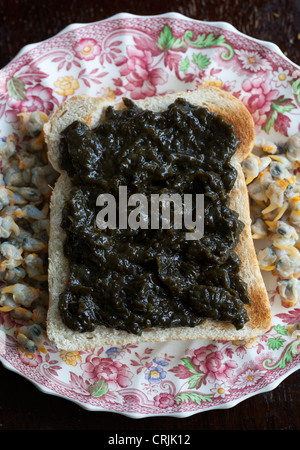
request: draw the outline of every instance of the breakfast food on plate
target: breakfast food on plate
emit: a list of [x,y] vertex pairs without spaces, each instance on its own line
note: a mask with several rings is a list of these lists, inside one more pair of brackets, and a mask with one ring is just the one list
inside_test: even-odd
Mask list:
[[300,180],[299,176],[300,156],[300,136],[295,134],[282,143],[275,144],[267,141],[257,142],[252,151],[242,164],[250,198],[250,209],[252,216],[252,238],[258,240],[265,240],[266,245],[259,249],[257,253],[260,268],[264,271],[271,271],[278,279],[278,288],[283,303],[287,306],[293,306],[298,303],[300,296],[300,236]]
[[[271,323],[270,305],[253,245],[247,188],[241,165],[252,149],[255,136],[253,119],[241,102],[226,92],[213,87],[201,87],[195,91],[176,93],[133,102],[127,99],[119,103],[103,98],[74,96],[60,106],[44,127],[49,160],[60,175],[51,197],[49,252],[49,305],[47,321],[47,334],[60,349],[75,350],[92,348],[103,344],[118,345],[150,341],[197,339],[231,340],[252,338],[267,331]],[[120,187],[126,186],[128,198],[135,199],[134,194],[141,194],[148,198],[153,195],[192,194],[204,194],[204,236],[200,239],[186,239],[186,234],[191,232],[191,226],[152,229],[144,212],[139,214],[140,226],[132,228],[123,224],[124,217],[121,213]],[[97,199],[100,194],[108,195],[116,199],[115,219],[104,229],[97,227]],[[134,211],[128,202],[128,217]]]

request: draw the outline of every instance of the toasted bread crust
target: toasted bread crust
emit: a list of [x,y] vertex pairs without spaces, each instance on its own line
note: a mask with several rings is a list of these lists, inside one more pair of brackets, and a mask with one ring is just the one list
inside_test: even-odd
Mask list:
[[60,226],[62,208],[70,193],[71,182],[66,173],[58,167],[58,149],[61,133],[69,124],[78,119],[86,123],[92,129],[102,120],[106,107],[113,104],[115,108],[124,108],[123,102],[113,102],[109,99],[80,96],[73,97],[58,108],[44,128],[46,142],[48,146],[49,159],[56,170],[61,174],[54,189],[51,201],[49,256],[49,285],[50,301],[47,322],[48,337],[60,348],[68,350],[80,350],[93,348],[100,345],[120,345],[150,341],[182,340],[191,339],[236,340],[250,339],[267,331],[271,324],[271,312],[267,292],[260,271],[251,234],[251,224],[248,194],[241,164],[253,147],[255,136],[254,126],[252,117],[240,101],[226,92],[214,87],[200,87],[198,90],[178,93],[136,101],[139,107],[156,111],[163,110],[178,97],[183,97],[193,104],[206,107],[211,111],[221,115],[227,121],[233,125],[240,143],[231,161],[238,172],[237,180],[229,196],[229,206],[238,212],[245,225],[235,250],[241,261],[240,273],[242,278],[248,285],[248,292],[251,299],[251,306],[246,306],[250,320],[241,330],[236,330],[234,325],[206,320],[201,325],[191,328],[185,327],[145,330],[140,337],[121,330],[109,329],[103,326],[97,326],[93,332],[78,333],[67,328],[62,322],[58,309],[58,297],[63,290],[68,277],[68,262],[63,253],[64,232]]

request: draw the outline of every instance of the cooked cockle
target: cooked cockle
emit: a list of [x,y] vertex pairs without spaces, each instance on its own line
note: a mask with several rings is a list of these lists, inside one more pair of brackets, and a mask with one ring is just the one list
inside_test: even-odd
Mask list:
[[284,150],[285,148],[287,158],[292,162],[294,163],[296,162],[300,162],[300,136],[298,135],[294,135],[290,137],[289,137],[284,145]]
[[4,180],[5,186],[20,186],[24,185],[23,175],[21,170],[19,169],[17,161],[15,161],[8,166],[4,169],[3,167]]
[[272,161],[272,159],[268,156],[266,157],[261,157],[260,159],[259,170],[259,174],[266,170],[267,169],[269,169],[269,166]]
[[25,213],[25,217],[35,220],[42,220],[46,218],[48,214],[48,206],[46,205],[41,209],[40,209],[34,205],[30,204],[28,204],[22,209]]
[[41,134],[35,137],[32,137],[29,142],[29,145],[30,151],[34,152],[38,152],[39,156],[44,158],[41,159],[43,163],[46,163],[46,158],[47,160],[46,154],[47,153],[42,150],[45,150],[45,145],[43,133],[41,133]]
[[27,334],[25,330],[25,332],[27,335],[28,338],[32,340],[38,345],[41,346],[45,338],[45,336],[43,328],[38,324],[34,324],[27,327]]
[[39,301],[39,305],[42,306],[47,307],[49,303],[49,291],[44,289],[41,289],[40,294]]
[[[282,169],[284,168],[287,169],[292,169],[293,167],[293,165],[291,161],[283,154],[278,154],[274,155],[270,155],[270,157],[269,157],[273,163],[277,163],[276,162],[280,164]],[[292,174],[289,172],[287,172],[288,176],[289,176]]]
[[36,324],[30,325],[25,325],[21,327],[16,330],[16,336],[17,340],[22,347],[30,353],[34,353],[43,343],[45,339],[45,334],[43,329],[40,325]]
[[4,270],[5,269],[12,269],[22,264],[23,260],[22,254],[23,252],[23,248],[18,248],[10,243],[6,241],[0,244],[0,271]]
[[250,204],[251,218],[254,224],[255,220],[262,217],[262,215],[261,211],[263,210],[265,206],[262,202],[262,204],[259,204],[250,199]]
[[24,251],[29,252],[41,252],[46,250],[48,245],[48,244],[45,239],[40,239],[38,235],[34,236],[31,232],[21,229],[19,234],[14,236],[10,238],[10,243],[12,243],[14,247],[19,249],[21,253],[22,252]]
[[33,185],[35,185],[44,196],[48,196],[51,194],[52,190],[50,186],[46,175],[45,172],[42,167],[36,167],[32,169],[32,176],[31,181]]
[[263,217],[263,218],[265,222],[268,226],[268,227],[271,232],[271,230],[274,225],[275,227],[278,220],[282,219],[288,208],[288,203],[286,202],[285,201],[283,205],[281,208],[277,208],[267,213],[264,212]]
[[[34,202],[32,203],[40,202],[42,199],[42,194],[37,188],[24,186],[21,187],[9,186],[10,191],[14,194],[18,194],[22,199],[22,203],[20,202],[17,204],[25,204],[29,202]],[[13,198],[10,201],[11,204],[15,204],[18,202],[15,202]]]
[[[262,212],[262,214],[266,214],[278,208],[282,208],[284,205],[284,201],[285,199],[284,194],[286,189],[289,183],[285,180],[277,180],[271,182],[265,192],[266,195],[269,200],[269,204]],[[287,208],[287,204],[286,203],[286,207],[285,210]]]
[[285,199],[288,203],[288,207],[289,211],[296,210],[300,210],[300,184],[298,184],[297,180],[292,184],[288,184],[284,194]]
[[16,156],[18,159],[19,163],[19,167],[21,170],[25,170],[30,169],[35,166],[37,166],[40,162],[37,154],[28,153],[28,151],[19,151]]
[[20,169],[18,160],[14,160],[9,163],[9,164],[5,170],[3,171],[4,175],[4,181],[6,186],[26,186],[30,185],[32,173],[31,172],[32,169]]
[[15,267],[12,269],[6,269],[5,272],[4,270],[2,275],[3,281],[7,284],[15,284],[23,280],[27,275],[25,269],[21,266],[17,266],[19,267]]
[[24,250],[28,252],[37,252],[46,251],[48,247],[47,243],[44,241],[40,239],[33,237],[27,237],[23,240],[22,245]]
[[260,144],[261,149],[265,152],[269,154],[274,154],[278,152],[278,146],[274,143],[270,141],[265,140],[263,139]]
[[259,167],[260,161],[258,157],[254,156],[250,156],[244,160],[242,164],[242,168],[245,176],[246,181],[246,185],[252,182],[254,178],[258,177],[259,171]]
[[283,221],[278,221],[277,224],[276,231],[282,238],[290,240],[294,242],[298,239],[298,234],[295,229],[294,227]]
[[26,238],[30,238],[32,237],[32,233],[31,232],[24,229],[20,226],[19,227],[19,233],[17,234],[11,235],[9,242],[9,243],[13,245],[21,251],[23,252],[24,248],[23,247],[23,243]]
[[51,165],[51,164],[48,163],[48,164],[43,165],[39,168],[41,169],[43,173],[46,178],[53,175],[54,174],[56,174]]
[[38,345],[42,344],[45,337],[43,328],[40,325],[36,324],[31,324],[29,325],[24,325],[19,328],[18,327],[17,333],[21,333],[33,341]]
[[[273,181],[273,178],[268,167],[261,172],[260,173],[258,179],[259,179],[260,185],[263,190],[266,191],[269,186]],[[268,199],[264,200],[267,201],[267,200]]]
[[29,339],[27,336],[22,333],[18,332],[16,332],[16,337],[18,342],[22,348],[30,353],[34,353],[38,350],[38,346],[34,341]]
[[19,206],[17,205],[5,205],[0,213],[2,217],[10,215],[15,215],[17,218],[18,212],[21,212],[21,210]]
[[251,154],[243,161],[242,166],[242,167],[246,180],[246,184],[248,184],[252,182],[257,176],[269,166],[272,161],[273,160],[269,157],[263,157],[259,158],[258,156]]
[[268,156],[262,156],[261,158],[260,156],[259,172],[261,172],[267,168],[272,161],[272,158]]
[[284,163],[277,161],[273,161],[270,165],[269,169],[272,176],[273,177],[277,179],[288,179],[292,176],[291,175],[287,167]]
[[258,251],[257,255],[259,266],[262,270],[270,271],[274,269],[276,265],[274,265],[277,259],[277,254],[276,256],[275,249],[271,246],[269,246],[265,248],[259,251]]
[[17,150],[16,143],[17,143],[16,139],[13,135],[9,135],[6,139],[5,142],[0,145],[0,162],[1,160],[2,170],[4,171],[8,163],[10,158],[15,154]]
[[21,132],[28,136],[34,137],[40,135],[41,132],[42,134],[44,124],[49,120],[47,115],[44,112],[40,111],[35,111],[31,113],[23,112],[19,114],[20,122],[20,128]]
[[32,311],[32,319],[34,322],[35,323],[40,324],[43,326],[45,326],[47,317],[47,308],[43,306],[39,305],[37,305]]
[[57,172],[54,171],[52,165],[48,163],[42,166],[41,167],[44,174],[48,181],[49,183],[49,180],[56,180],[57,178]]
[[37,254],[35,253],[31,253],[24,257],[24,262],[27,273],[29,277],[35,280],[42,281],[46,281],[47,279],[47,275],[44,270],[44,263],[43,259]]
[[3,288],[1,288],[1,293],[6,294],[11,294],[13,299],[16,304],[21,305],[25,307],[30,307],[33,301],[37,299],[40,294],[40,290],[33,287],[26,283],[18,283],[6,286]]
[[280,280],[278,283],[279,288],[279,292],[282,298],[288,302],[290,307],[291,306],[296,305],[300,297],[300,282],[297,278],[293,277],[291,277],[293,278]]
[[254,239],[262,239],[266,237],[267,237],[268,233],[267,227],[265,223],[261,218],[257,218],[253,224],[251,225],[252,237]]
[[13,232],[16,236],[20,233],[20,229],[11,216],[7,216],[1,217],[0,215],[0,238],[6,238],[10,237]]
[[13,300],[13,298],[11,294],[4,293],[0,291],[0,312],[9,312],[13,310],[18,307],[17,303]]
[[292,210],[300,210],[300,196],[296,189],[293,189],[298,186],[296,184],[291,191],[285,194],[287,194],[286,196],[289,202],[289,209]]
[[10,192],[5,186],[0,186],[0,210],[2,210],[5,206],[9,205],[9,201],[11,193]]
[[47,232],[47,235],[49,235],[50,225],[50,220],[48,219],[43,219],[41,220],[32,222],[31,225],[31,227],[34,233],[39,233],[45,231]]
[[299,238],[299,236],[295,228],[292,226],[283,221],[277,221],[276,223],[275,232],[272,236],[271,238],[273,243],[273,246],[277,248],[285,249],[288,247],[293,247]]
[[300,252],[294,247],[285,250],[283,249],[275,248],[275,252],[277,256],[277,260],[275,263],[276,273],[283,279],[285,279],[299,276],[300,272]]
[[248,184],[248,191],[251,198],[256,202],[267,202],[268,199],[264,190],[261,185],[260,179],[258,178],[257,178],[250,184]]
[[40,209],[36,206],[32,204],[28,203],[26,205],[13,212],[14,215],[19,218],[24,218],[34,220],[42,220],[46,218],[48,214],[48,205],[44,205],[42,209]]
[[33,315],[32,311],[23,307],[19,306],[18,306],[11,311],[11,316],[16,319],[19,320],[23,320],[27,321],[31,320]]
[[273,181],[273,178],[268,168],[266,168],[261,171],[256,179],[249,184],[248,185],[248,191],[250,198],[254,200],[257,204],[262,205],[268,202],[268,197],[266,193],[267,190],[270,185]]
[[293,226],[297,229],[296,230],[300,232],[300,210],[295,210],[291,211],[289,216],[289,220],[292,226]]
[[8,186],[9,192],[10,190],[9,204],[12,205],[17,205],[22,206],[26,205],[27,201],[17,190],[19,188],[12,186]]

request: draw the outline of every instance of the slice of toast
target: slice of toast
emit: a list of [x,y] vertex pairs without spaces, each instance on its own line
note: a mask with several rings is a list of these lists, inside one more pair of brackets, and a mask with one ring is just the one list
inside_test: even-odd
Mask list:
[[114,102],[110,99],[75,96],[62,104],[54,113],[44,128],[45,137],[48,148],[48,155],[53,167],[61,174],[52,193],[51,204],[49,253],[49,290],[50,298],[47,322],[47,331],[49,339],[59,348],[71,351],[89,349],[103,345],[124,345],[128,343],[151,342],[174,340],[203,339],[220,340],[246,340],[264,333],[271,327],[271,310],[267,293],[258,264],[251,234],[251,224],[248,194],[241,164],[253,148],[255,136],[254,124],[251,115],[240,101],[219,88],[205,86],[193,91],[183,92],[148,98],[136,101],[138,107],[156,112],[163,111],[180,96],[193,105],[206,107],[212,112],[219,114],[229,123],[234,126],[235,133],[240,142],[236,151],[231,160],[231,164],[236,168],[238,175],[234,186],[229,195],[229,207],[238,212],[239,218],[245,225],[235,251],[241,261],[240,274],[243,281],[247,283],[251,305],[244,305],[250,320],[238,331],[232,324],[205,319],[201,324],[193,327],[155,328],[143,331],[141,336],[99,325],[91,332],[77,332],[68,328],[61,319],[58,307],[59,295],[63,291],[68,279],[68,261],[64,255],[63,248],[65,234],[60,225],[64,203],[69,199],[72,183],[66,172],[59,168],[59,153],[60,133],[75,120],[80,120],[91,128],[95,128],[103,118],[107,106],[113,105],[116,110],[124,108],[123,102]]

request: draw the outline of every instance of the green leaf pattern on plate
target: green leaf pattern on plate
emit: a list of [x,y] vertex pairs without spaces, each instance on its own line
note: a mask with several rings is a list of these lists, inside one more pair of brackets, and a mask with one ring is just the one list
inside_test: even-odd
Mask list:
[[24,82],[19,78],[13,76],[13,77],[8,80],[7,85],[7,90],[10,97],[14,99],[21,100],[25,100],[26,96],[25,94],[26,90],[26,88]]

